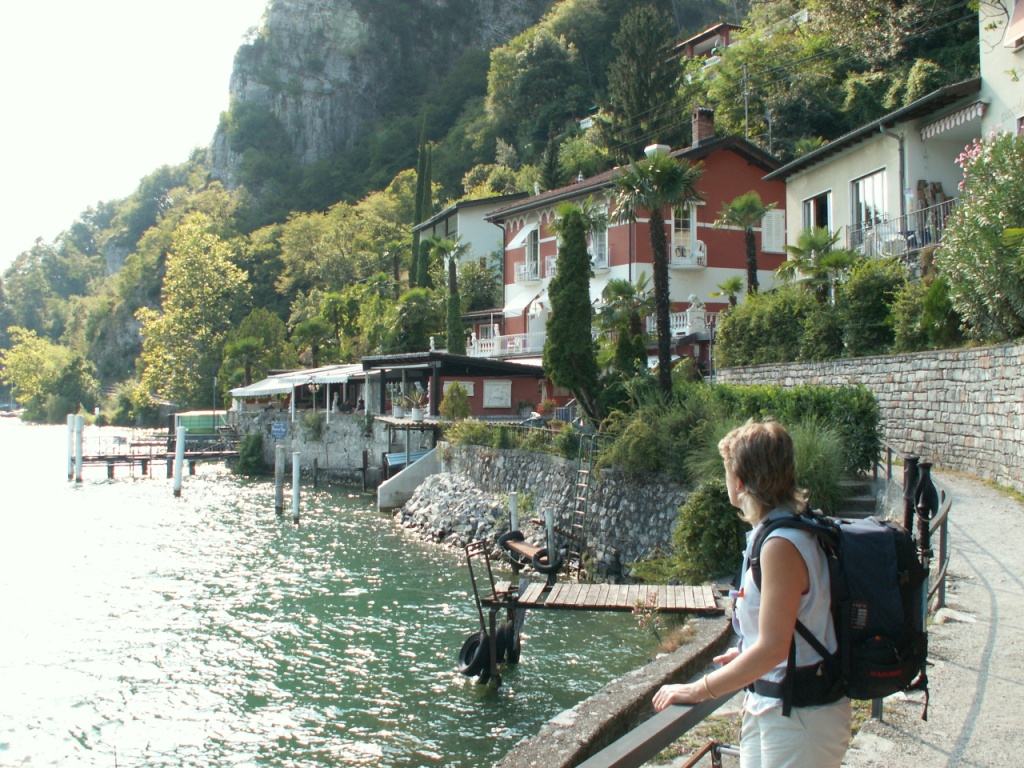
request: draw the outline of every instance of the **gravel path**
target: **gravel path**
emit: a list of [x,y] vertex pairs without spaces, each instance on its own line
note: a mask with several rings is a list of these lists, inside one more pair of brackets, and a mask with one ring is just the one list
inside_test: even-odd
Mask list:
[[892,697],[886,701],[884,722],[868,721],[855,738],[844,765],[856,768],[867,766],[926,766],[930,768],[961,766],[1024,766],[1024,627],[1024,505],[1003,493],[962,475],[935,473],[953,497],[950,525],[951,562],[945,610],[940,611],[930,629],[929,655],[933,663],[929,675],[931,691],[927,722],[922,721],[923,695]]

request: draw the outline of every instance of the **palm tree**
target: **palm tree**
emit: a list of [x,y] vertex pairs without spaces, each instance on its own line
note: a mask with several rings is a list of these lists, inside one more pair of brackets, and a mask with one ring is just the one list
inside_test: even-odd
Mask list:
[[723,297],[728,297],[729,303],[731,307],[735,307],[738,302],[737,295],[743,291],[744,285],[742,277],[738,275],[733,275],[715,287],[719,290],[710,293],[710,297],[714,298]]
[[697,185],[703,172],[702,164],[692,165],[663,153],[656,153],[623,169],[615,180],[617,216],[619,221],[636,221],[639,211],[646,210],[649,214],[649,234],[652,252],[655,310],[658,350],[658,378],[660,391],[667,397],[671,392],[671,338],[670,319],[671,307],[668,268],[668,246],[665,228],[664,207],[691,206],[702,199],[697,190]]
[[606,331],[615,333],[613,363],[620,373],[631,378],[647,371],[647,354],[646,331],[643,318],[652,314],[654,310],[654,303],[649,287],[649,279],[646,273],[642,273],[635,284],[624,278],[611,278],[601,293],[602,304],[598,312],[599,325]]
[[744,230],[747,266],[747,295],[757,292],[759,287],[756,242],[753,228],[763,219],[765,215],[777,207],[774,203],[765,205],[757,192],[752,190],[739,196],[723,207],[714,226],[719,227],[733,226]]
[[431,237],[426,242],[432,260],[436,263],[447,263],[448,277],[448,292],[446,304],[446,348],[449,353],[464,355],[466,351],[465,333],[462,323],[461,299],[458,286],[458,266],[464,254],[468,252],[469,245],[459,242],[458,236],[454,239],[447,238]]
[[796,279],[799,273],[810,275],[813,271],[819,257],[833,248],[840,236],[838,232],[834,234],[824,227],[817,227],[803,229],[798,236],[795,244],[784,246],[789,258],[775,270],[775,275],[781,279],[788,282]]
[[328,321],[318,315],[296,325],[292,335],[293,341],[299,350],[308,350],[311,367],[319,367],[321,351],[332,343],[333,339],[332,329]]
[[226,359],[231,365],[240,366],[242,370],[245,386],[252,384],[253,376],[253,368],[266,353],[265,347],[261,339],[254,337],[242,337],[226,343],[224,350]]

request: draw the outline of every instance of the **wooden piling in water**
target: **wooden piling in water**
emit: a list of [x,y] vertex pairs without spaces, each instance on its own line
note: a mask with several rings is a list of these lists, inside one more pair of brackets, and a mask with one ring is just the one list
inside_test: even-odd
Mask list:
[[174,497],[180,497],[181,494],[184,464],[184,459],[186,436],[186,428],[183,426],[179,426],[176,431],[176,435],[173,482],[173,493]]
[[83,452],[84,424],[84,417],[81,415],[75,415],[75,469],[74,474],[76,483],[82,483]]
[[75,414],[67,414],[67,476],[69,481],[73,480],[74,476],[74,436]]
[[298,524],[300,517],[300,489],[301,467],[300,452],[293,452],[292,481],[292,495],[293,517],[293,522]]
[[283,490],[285,466],[286,459],[285,448],[282,444],[275,446],[275,512],[279,515],[283,515],[283,509],[284,499]]

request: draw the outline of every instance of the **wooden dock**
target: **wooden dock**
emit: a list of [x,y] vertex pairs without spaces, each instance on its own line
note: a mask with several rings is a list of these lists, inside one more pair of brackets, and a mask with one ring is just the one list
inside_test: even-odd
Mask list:
[[517,589],[509,582],[496,582],[494,593],[481,598],[481,604],[491,607],[513,604],[524,609],[550,609],[604,611],[632,611],[638,608],[665,613],[698,613],[717,615],[724,613],[724,608],[719,605],[715,588],[708,586],[669,585],[634,585],[557,583],[551,587],[545,582],[532,582],[521,595],[516,595]]
[[[82,466],[106,466],[108,478],[113,478],[115,467],[128,467],[133,475],[138,468],[143,476],[151,475],[154,470],[154,466],[162,464],[166,466],[167,477],[172,477],[175,454],[173,442],[166,439],[135,440],[123,438],[116,438],[91,441],[87,441],[82,457]],[[184,455],[184,461],[192,474],[195,463],[201,461],[215,461],[238,458],[238,451],[236,447],[225,444],[207,444],[199,444],[190,451],[187,446]]]

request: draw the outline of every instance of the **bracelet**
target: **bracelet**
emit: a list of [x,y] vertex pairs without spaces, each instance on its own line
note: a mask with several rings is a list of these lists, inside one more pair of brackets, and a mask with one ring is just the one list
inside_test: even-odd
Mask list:
[[714,699],[718,697],[711,691],[708,681],[708,676],[706,673],[703,677],[703,681],[705,689],[708,695],[709,699]]

